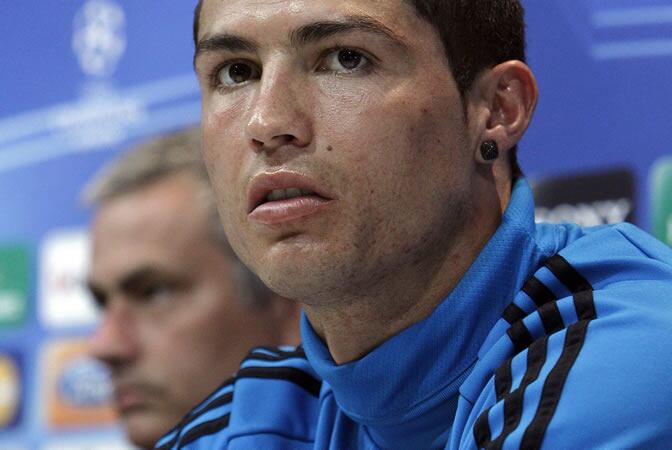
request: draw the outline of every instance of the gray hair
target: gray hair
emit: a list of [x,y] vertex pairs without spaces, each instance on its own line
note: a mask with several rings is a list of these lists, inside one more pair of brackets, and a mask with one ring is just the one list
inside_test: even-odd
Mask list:
[[101,207],[110,201],[124,195],[141,189],[175,174],[184,173],[191,175],[201,188],[199,194],[200,199],[203,203],[210,218],[213,241],[231,261],[233,274],[240,288],[241,301],[251,306],[266,306],[274,295],[240,260],[231,249],[220,221],[213,192],[210,183],[205,165],[201,156],[201,134],[199,125],[189,128],[175,131],[161,135],[133,147],[118,158],[102,168],[85,187],[82,196],[85,204],[94,207]]

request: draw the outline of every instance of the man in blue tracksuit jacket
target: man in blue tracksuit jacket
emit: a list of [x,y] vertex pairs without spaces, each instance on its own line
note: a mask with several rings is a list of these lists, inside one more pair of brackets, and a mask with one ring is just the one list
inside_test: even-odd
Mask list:
[[536,83],[524,61],[523,14],[518,0],[325,0],[317,1],[205,0],[197,6],[195,28],[195,66],[202,89],[204,154],[225,229],[235,251],[272,289],[303,304],[302,347],[252,350],[233,379],[226,382],[156,444],[158,449],[274,449],[669,448],[672,437],[672,251],[630,224],[585,229],[572,225],[535,224],[532,194],[515,161],[515,147],[528,126],[537,100]]

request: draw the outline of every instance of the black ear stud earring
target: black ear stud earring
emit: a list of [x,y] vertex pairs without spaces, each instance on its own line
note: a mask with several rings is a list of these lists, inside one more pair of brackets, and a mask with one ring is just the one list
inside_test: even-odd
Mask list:
[[487,140],[482,143],[480,147],[481,157],[482,155],[483,160],[488,161],[492,161],[498,158],[499,154],[499,149],[496,141],[492,140]]

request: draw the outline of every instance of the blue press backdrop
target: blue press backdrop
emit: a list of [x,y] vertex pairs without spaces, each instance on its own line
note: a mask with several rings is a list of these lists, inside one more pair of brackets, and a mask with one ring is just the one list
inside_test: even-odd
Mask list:
[[[105,161],[142,137],[198,121],[200,96],[192,68],[191,22],[195,0],[170,2],[143,2],[128,0],[24,0],[3,3],[0,20],[2,66],[0,77],[0,248],[20,248],[26,258],[27,291],[23,292],[0,277],[0,448],[90,448],[116,441],[122,449],[121,433],[100,409],[107,390],[92,383],[102,379],[100,373],[71,356],[55,357],[44,348],[61,342],[66,349],[72,340],[89,334],[95,318],[75,308],[84,296],[79,283],[86,264],[84,230],[91,213],[78,202],[82,186]],[[647,230],[650,225],[648,176],[655,161],[672,153],[672,129],[669,108],[672,98],[672,0],[526,0],[529,63],[537,75],[541,97],[535,120],[520,147],[521,166],[529,176],[538,177],[620,167],[631,168],[636,180],[637,223]],[[93,421],[78,421],[77,414],[92,408]],[[73,306],[63,314],[55,312],[59,303]],[[21,315],[16,302],[24,302],[27,308]]]

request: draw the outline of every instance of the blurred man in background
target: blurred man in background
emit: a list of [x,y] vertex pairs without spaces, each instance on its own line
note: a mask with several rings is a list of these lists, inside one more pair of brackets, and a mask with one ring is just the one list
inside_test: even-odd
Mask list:
[[234,372],[249,349],[259,345],[298,344],[298,307],[273,294],[234,256],[222,231],[206,173],[200,157],[200,129],[194,128],[158,138],[135,149],[104,169],[91,183],[85,193],[86,201],[97,208],[92,227],[92,253],[88,285],[102,312],[102,320],[91,341],[91,354],[109,366],[114,384],[114,399],[131,441],[138,446],[151,448],[159,437],[177,423],[185,413]]

